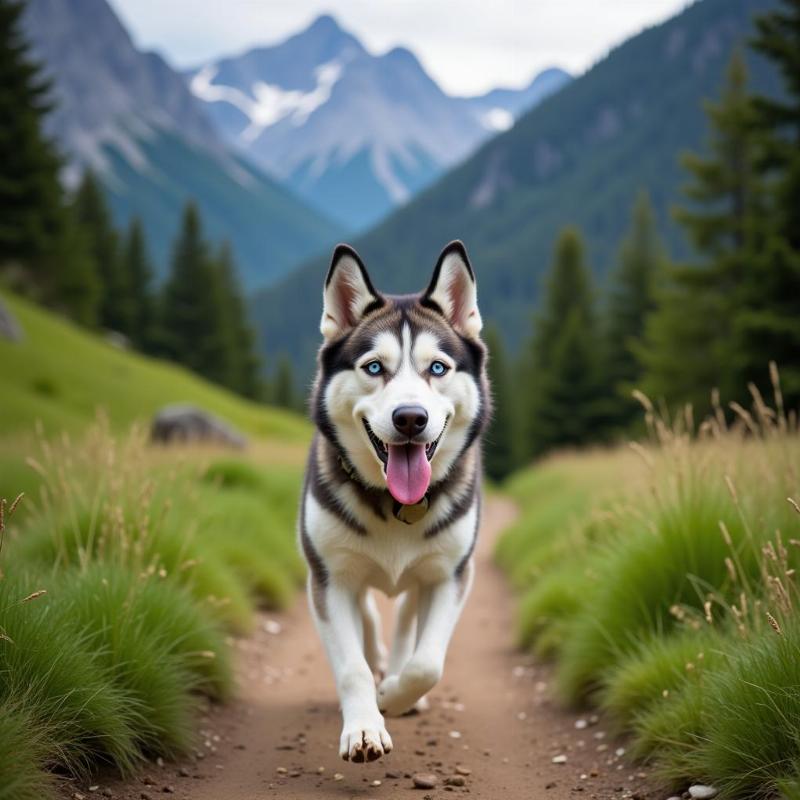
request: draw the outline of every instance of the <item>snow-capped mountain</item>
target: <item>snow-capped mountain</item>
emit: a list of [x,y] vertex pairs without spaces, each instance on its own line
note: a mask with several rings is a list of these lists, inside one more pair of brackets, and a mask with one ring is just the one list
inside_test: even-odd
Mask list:
[[206,108],[188,89],[184,77],[157,54],[139,51],[106,0],[27,0],[23,17],[23,30],[34,57],[51,81],[54,106],[46,121],[47,131],[60,148],[66,163],[65,182],[74,186],[87,166],[95,171],[105,187],[117,222],[124,225],[134,214],[142,218],[158,269],[164,271],[185,201],[192,199],[199,205],[210,239],[231,239],[243,278],[247,286],[262,286],[284,275],[290,268],[339,237],[340,227],[307,205],[264,172],[245,160],[224,141],[207,115]]
[[353,35],[343,30],[330,15],[319,17],[309,28],[277,45],[255,48],[243,54],[204,64],[186,73],[192,93],[207,104],[209,113],[226,139],[320,210],[354,230],[366,227],[418,192],[496,131],[509,127],[514,118],[563,84],[570,76],[552,69],[524,90],[499,90],[477,98],[458,98],[449,96],[429,77],[411,51],[400,47],[380,55],[371,55]]

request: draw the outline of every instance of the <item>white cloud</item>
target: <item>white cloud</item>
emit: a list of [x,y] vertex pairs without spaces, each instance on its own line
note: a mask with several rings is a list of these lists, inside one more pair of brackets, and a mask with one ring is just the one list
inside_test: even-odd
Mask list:
[[499,85],[521,86],[542,68],[556,64],[578,74],[604,55],[609,49],[648,25],[662,21],[689,3],[685,0],[171,0],[109,0],[140,46],[161,51],[174,65],[184,67],[261,44],[279,41],[309,24],[319,13],[331,13],[376,53],[400,44],[413,50],[433,76],[447,91],[471,95]]

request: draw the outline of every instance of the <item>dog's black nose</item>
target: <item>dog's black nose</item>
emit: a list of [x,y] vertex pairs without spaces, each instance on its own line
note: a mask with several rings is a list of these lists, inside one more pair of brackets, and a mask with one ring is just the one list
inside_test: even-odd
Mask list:
[[428,413],[422,406],[414,405],[401,406],[394,410],[392,417],[393,423],[397,431],[407,437],[412,438],[423,432],[428,422]]

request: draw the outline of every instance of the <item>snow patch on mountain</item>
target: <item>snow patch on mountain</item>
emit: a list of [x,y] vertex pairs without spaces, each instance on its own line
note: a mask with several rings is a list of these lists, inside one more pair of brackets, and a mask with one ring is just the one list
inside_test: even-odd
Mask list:
[[501,132],[510,129],[514,123],[514,116],[509,110],[499,107],[495,107],[481,114],[481,120],[486,129],[495,132]]

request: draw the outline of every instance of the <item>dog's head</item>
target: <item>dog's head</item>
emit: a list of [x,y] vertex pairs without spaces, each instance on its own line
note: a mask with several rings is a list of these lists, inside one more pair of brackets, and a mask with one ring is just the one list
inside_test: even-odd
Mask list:
[[336,248],[325,283],[321,331],[325,339],[319,355],[319,370],[312,402],[314,418],[323,434],[340,450],[366,484],[385,488],[402,504],[415,504],[424,497],[430,485],[443,479],[459,456],[475,441],[490,411],[485,372],[485,349],[479,337],[482,324],[477,305],[475,277],[463,244],[454,241],[441,252],[428,288],[419,295],[385,296],[374,289],[364,265],[355,250],[343,245]]

